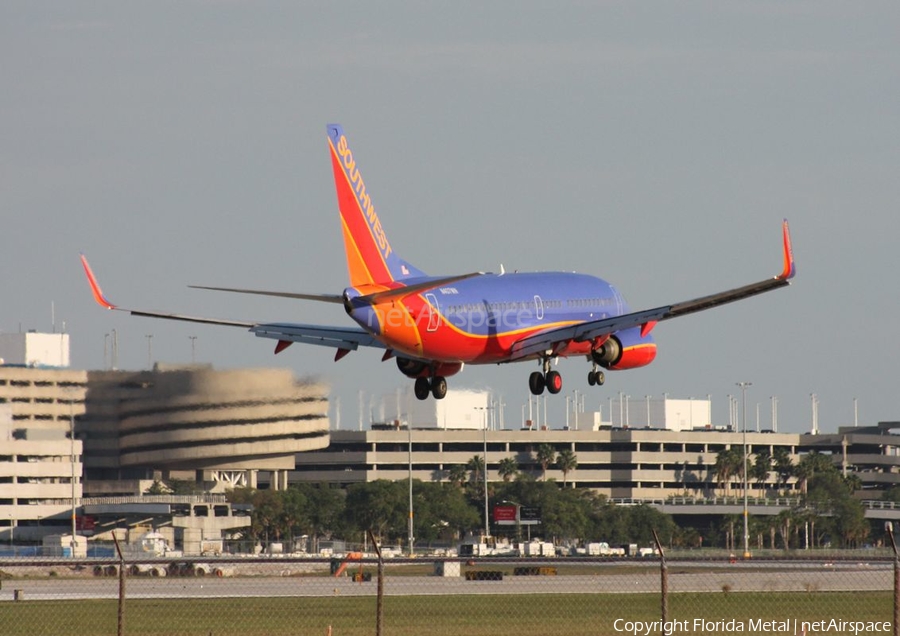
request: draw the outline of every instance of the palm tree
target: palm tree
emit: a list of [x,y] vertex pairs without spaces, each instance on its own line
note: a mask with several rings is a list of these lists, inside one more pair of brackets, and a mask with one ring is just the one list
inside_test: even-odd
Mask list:
[[756,482],[758,490],[762,491],[771,471],[772,463],[772,458],[767,450],[762,450],[756,454],[753,465],[750,470],[750,475]]
[[847,487],[851,495],[852,494],[861,489],[863,485],[862,480],[857,474],[853,473],[842,477],[843,482]]
[[718,452],[714,469],[718,483],[720,487],[724,485],[724,491],[727,496],[732,478],[743,475],[743,454],[740,448],[736,447],[726,449]]
[[541,465],[542,471],[542,478],[545,482],[547,469],[551,464],[553,464],[556,458],[556,451],[551,445],[544,443],[537,448],[536,455],[537,462]]
[[724,449],[717,453],[716,460],[713,470],[716,477],[716,483],[719,488],[723,490],[723,494],[727,494],[727,489],[731,476],[731,466],[728,455],[728,451]]
[[769,535],[770,545],[771,550],[776,550],[776,534],[781,524],[781,522],[777,516],[766,516],[764,523]]
[[480,455],[474,455],[466,464],[467,469],[472,472],[472,481],[475,482],[481,481],[485,473],[484,470],[485,467],[483,457]]
[[817,473],[824,472],[835,469],[830,456],[823,454],[813,450],[802,457],[794,470],[801,493],[806,494],[809,480]]
[[791,528],[794,515],[794,511],[789,509],[781,511],[777,516],[778,524],[778,530],[781,535],[783,544],[783,549],[787,551],[790,547]]
[[573,451],[569,449],[564,449],[557,454],[556,461],[556,466],[563,474],[563,487],[566,487],[567,477],[568,473],[575,470],[577,467],[577,457]]
[[498,473],[504,482],[509,482],[518,472],[518,464],[514,457],[508,457],[500,460],[498,464]]
[[461,488],[465,483],[467,479],[467,469],[465,465],[459,464],[454,464],[449,468],[448,475],[448,480]]
[[788,481],[793,474],[793,465],[789,450],[786,447],[780,446],[774,449],[773,460],[774,470],[778,475],[782,487],[786,486]]

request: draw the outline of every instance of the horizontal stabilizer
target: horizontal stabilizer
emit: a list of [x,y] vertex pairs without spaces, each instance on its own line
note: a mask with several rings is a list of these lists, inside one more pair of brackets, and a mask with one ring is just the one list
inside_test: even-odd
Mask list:
[[392,289],[377,292],[367,295],[358,297],[356,300],[374,304],[405,297],[414,294],[419,293],[450,284],[471,278],[483,275],[483,272],[474,272],[472,273],[442,278],[432,279],[423,282]]

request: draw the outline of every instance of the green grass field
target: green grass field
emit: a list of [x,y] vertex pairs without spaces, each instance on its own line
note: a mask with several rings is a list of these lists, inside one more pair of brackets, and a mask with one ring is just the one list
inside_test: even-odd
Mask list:
[[[660,597],[654,594],[552,594],[536,596],[498,595],[386,597],[384,609],[384,636],[439,636],[464,634],[468,636],[595,636],[622,634],[614,629],[615,619],[649,622],[660,618]],[[125,604],[125,635],[249,636],[325,635],[330,625],[334,636],[368,636],[375,633],[375,598],[315,598],[283,598],[154,600],[130,600]],[[892,617],[892,592],[870,593],[742,593],[672,594],[669,601],[669,619],[741,620],[817,620],[890,621]],[[92,601],[36,601],[0,603],[0,633],[4,636],[80,636],[117,633],[117,602],[109,600]],[[712,633],[682,630],[678,633]]]

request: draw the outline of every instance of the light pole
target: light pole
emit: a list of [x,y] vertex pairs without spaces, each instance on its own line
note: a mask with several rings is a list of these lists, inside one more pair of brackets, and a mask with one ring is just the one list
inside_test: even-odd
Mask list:
[[413,497],[413,480],[412,476],[413,464],[413,458],[412,456],[413,450],[411,428],[411,418],[408,411],[407,416],[408,442],[408,468],[409,490],[408,495],[409,499],[408,503],[409,507],[408,514],[408,554],[409,558],[414,558],[414,520]]
[[[574,402],[573,406],[574,418],[574,427],[576,431],[578,430],[579,418],[579,392],[576,388],[573,392],[574,394]],[[568,413],[567,415],[567,428],[568,426]],[[568,407],[568,399],[567,401],[567,409]]]
[[777,425],[777,406],[778,400],[777,396],[771,396],[772,406],[772,414],[771,418],[772,422],[772,428],[771,426],[773,432],[777,433],[778,430]]
[[191,341],[191,363],[194,364],[196,363],[195,350],[195,344],[197,337],[198,336],[188,336]]
[[112,370],[118,370],[118,341],[117,332],[116,328],[111,330],[112,335],[111,348],[111,360]]
[[487,473],[488,469],[487,452],[487,411],[492,407],[475,407],[476,410],[482,411],[483,417],[483,472],[484,494],[484,521],[485,537],[490,537],[489,518],[488,478]]
[[743,443],[743,546],[744,548],[743,559],[750,559],[749,544],[748,511],[748,453],[746,437],[747,422],[746,419],[746,389],[753,384],[749,382],[740,382],[735,384],[740,387],[742,392]]
[[152,342],[153,334],[148,334],[144,337],[146,337],[148,344],[148,368],[152,370],[153,365],[152,360]]
[[73,397],[70,393],[69,399],[70,413],[71,478],[71,532],[72,536],[70,545],[71,549],[71,556],[74,560],[77,542],[76,535],[76,474],[75,435]]

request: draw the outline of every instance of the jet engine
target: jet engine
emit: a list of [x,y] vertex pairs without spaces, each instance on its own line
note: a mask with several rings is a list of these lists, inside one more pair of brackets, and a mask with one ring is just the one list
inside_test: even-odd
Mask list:
[[615,336],[610,336],[603,345],[591,352],[591,356],[594,362],[607,369],[617,368],[616,365],[622,357],[622,346],[620,340]]
[[644,338],[630,338],[635,341],[626,347],[617,336],[611,336],[603,345],[591,353],[593,361],[606,369],[619,370],[630,369],[648,365],[655,359],[657,351],[655,344],[649,336]]

